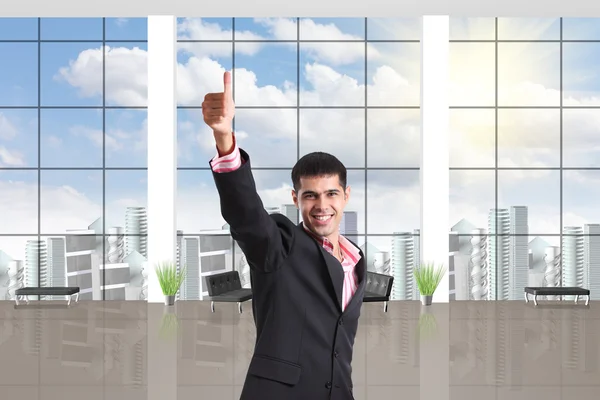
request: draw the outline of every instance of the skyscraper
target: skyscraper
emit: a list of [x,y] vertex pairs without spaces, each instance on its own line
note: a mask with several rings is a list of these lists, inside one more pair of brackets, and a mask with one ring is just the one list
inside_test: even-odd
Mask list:
[[584,276],[584,242],[583,231],[581,227],[571,227],[573,226],[563,228],[563,232],[562,277],[562,286],[583,286]]
[[357,212],[353,211],[344,211],[340,224],[340,234],[344,236],[359,246],[358,239],[358,217]]
[[583,285],[590,290],[590,299],[600,299],[600,224],[586,224],[584,227],[584,265],[583,263],[584,274]]
[[529,253],[528,208],[525,206],[510,206],[510,253],[509,276],[509,283],[510,287],[509,296],[509,300],[516,300],[522,297],[524,289],[528,284],[529,272]]
[[26,242],[25,277],[25,286],[47,286],[47,276],[48,272],[47,267],[47,249],[46,242],[39,240],[29,240]]
[[48,262],[47,277],[47,286],[54,287],[66,286],[66,270],[65,239],[62,237],[52,237],[47,240],[48,257],[47,264]]
[[287,217],[289,219],[295,224],[297,225],[299,223],[299,219],[298,210],[294,204],[283,204],[281,207],[281,213]]
[[490,209],[488,220],[489,244],[488,260],[489,272],[489,283],[488,300],[509,300],[510,294],[509,272],[510,260],[510,217],[508,209]]
[[391,295],[391,300],[409,300],[414,298],[415,288],[416,287],[413,273],[415,265],[414,240],[412,233],[407,232],[403,233],[395,233],[392,239],[391,269],[391,273],[394,279]]
[[147,258],[147,236],[148,232],[147,221],[147,215],[145,207],[127,207],[125,219],[126,219],[125,229],[126,239],[126,255],[135,250],[145,257]]

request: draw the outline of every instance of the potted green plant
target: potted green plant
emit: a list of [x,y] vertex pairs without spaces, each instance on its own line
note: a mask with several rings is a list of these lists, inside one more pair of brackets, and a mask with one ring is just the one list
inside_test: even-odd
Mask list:
[[178,273],[177,268],[177,264],[170,262],[165,262],[157,264],[156,271],[163,294],[165,297],[165,305],[172,306],[175,302],[175,297],[185,277],[185,267],[182,267]]
[[445,272],[443,264],[436,268],[435,264],[431,263],[426,263],[414,269],[414,274],[415,278],[421,297],[421,301],[423,305],[431,305],[432,301],[432,297],[440,282]]

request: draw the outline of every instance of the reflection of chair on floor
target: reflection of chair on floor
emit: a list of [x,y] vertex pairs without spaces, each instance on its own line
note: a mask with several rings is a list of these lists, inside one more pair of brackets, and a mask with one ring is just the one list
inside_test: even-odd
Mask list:
[[391,292],[394,279],[393,276],[367,271],[367,279],[363,301],[363,303],[370,302],[384,302],[384,312],[387,312],[388,307],[387,306],[390,299]]
[[252,299],[252,289],[248,289],[242,288],[240,277],[238,271],[228,271],[228,272],[206,276],[205,281],[208,293],[208,299],[211,300],[211,311],[215,313],[214,304],[216,302],[234,302],[238,303],[238,307],[239,313],[242,313],[242,303]]
[[79,287],[23,287],[25,288],[20,288],[15,291],[15,300],[17,307],[19,304],[19,297],[24,297],[27,304],[29,304],[28,296],[67,296],[67,305],[70,305],[73,294],[76,296],[75,302],[78,302],[80,289]]
[[578,303],[579,296],[586,296],[586,300],[585,305],[589,305],[590,290],[578,287],[525,287],[525,298],[526,302],[530,301],[528,295],[532,295],[534,303],[537,307],[537,296],[575,296],[575,303]]

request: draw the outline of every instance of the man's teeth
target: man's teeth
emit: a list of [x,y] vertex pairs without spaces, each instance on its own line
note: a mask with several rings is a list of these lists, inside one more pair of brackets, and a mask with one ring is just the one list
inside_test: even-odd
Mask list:
[[330,218],[332,216],[315,216],[313,217],[319,220],[326,220]]

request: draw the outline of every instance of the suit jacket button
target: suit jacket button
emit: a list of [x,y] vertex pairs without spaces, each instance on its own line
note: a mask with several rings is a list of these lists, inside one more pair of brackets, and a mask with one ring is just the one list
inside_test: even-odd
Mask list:
[[338,353],[337,351],[334,351],[334,357],[337,358],[339,354]]
[[331,382],[327,382],[325,386],[328,390],[329,389],[332,387],[332,383]]
[[340,318],[339,322],[338,323],[339,325],[343,325],[343,318]]

